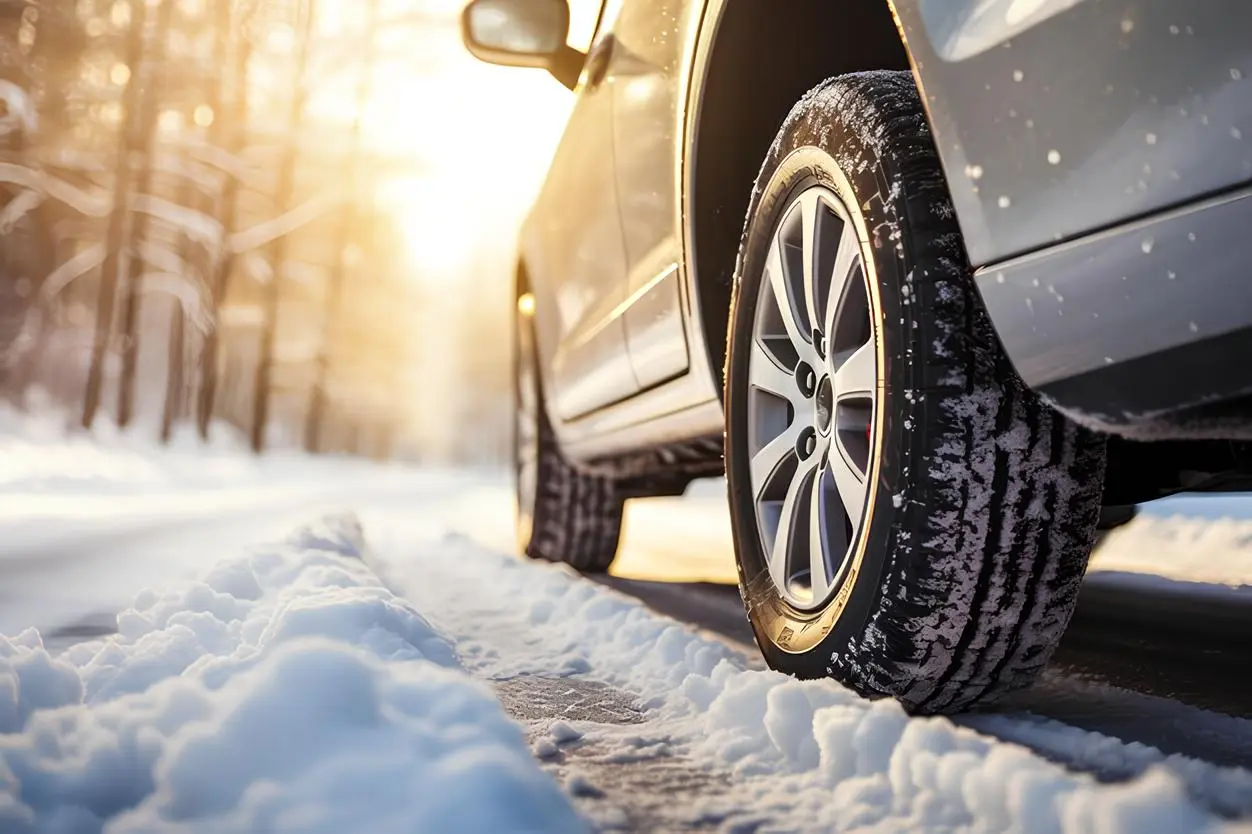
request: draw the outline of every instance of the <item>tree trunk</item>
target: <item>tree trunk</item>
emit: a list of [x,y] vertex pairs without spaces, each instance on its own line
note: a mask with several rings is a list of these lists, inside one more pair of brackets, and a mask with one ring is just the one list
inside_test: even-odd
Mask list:
[[[122,318],[122,369],[118,388],[117,423],[120,429],[128,427],[134,415],[135,382],[140,342],[139,322],[144,264],[137,251],[147,237],[150,221],[147,212],[136,212],[133,220],[126,282],[123,291]],[[152,43],[143,65],[134,71],[143,73],[145,88],[141,95],[138,143],[133,151],[141,160],[141,168],[135,180],[135,194],[146,195],[152,190],[153,170],[153,151],[156,141],[166,46],[176,0],[162,0],[157,12]]]
[[[269,246],[270,278],[264,289],[260,351],[254,382],[253,412],[251,430],[251,445],[254,453],[263,453],[268,422],[274,358],[276,345],[278,308],[287,252],[288,234],[277,237]],[[275,215],[281,216],[291,209],[293,201],[295,167],[307,93],[306,78],[315,14],[315,0],[304,0],[299,10],[303,18],[299,30],[292,96],[285,144],[279,170],[275,199]]]
[[239,426],[243,426],[243,420],[248,405],[245,401],[246,395],[246,386],[243,380],[243,361],[236,355],[228,351],[224,360],[223,390],[226,416],[229,421]]
[[81,418],[81,426],[90,431],[99,408],[104,380],[105,364],[112,335],[115,303],[121,268],[131,190],[130,155],[138,143],[139,121],[135,116],[140,87],[140,68],[143,56],[146,4],[145,0],[130,0],[130,27],[127,34],[125,56],[131,74],[124,88],[121,106],[121,134],[118,145],[112,206],[105,238],[106,254],[101,267],[95,329]]
[[168,444],[172,436],[173,428],[181,414],[185,381],[184,380],[185,314],[180,300],[175,299],[171,316],[168,351],[168,366],[167,381],[161,426],[161,443]]
[[[210,258],[210,328],[205,337],[200,358],[200,383],[196,408],[197,429],[202,440],[206,440],[214,413],[218,384],[221,308],[227,297],[229,279],[234,266],[234,257],[227,244],[235,223],[239,180],[227,174],[216,213],[226,236],[215,258]],[[225,137],[228,124],[233,126],[228,153],[237,158],[242,155],[247,139],[248,93],[247,82],[252,43],[246,36],[237,39],[233,71],[232,112],[229,119],[224,112],[224,85],[220,76],[210,87],[208,103],[214,114],[208,137],[209,145],[220,147]],[[229,44],[232,40],[231,25],[231,3],[226,0],[218,0],[215,22],[215,56],[219,65],[225,64]]]
[[320,451],[324,414],[327,404],[326,389],[330,358],[330,345],[348,267],[345,258],[346,251],[353,241],[358,196],[356,186],[357,173],[361,165],[362,120],[366,102],[371,92],[378,18],[378,0],[367,0],[365,53],[357,90],[356,108],[346,164],[347,198],[341,225],[341,235],[327,289],[324,322],[306,419],[304,444],[307,452],[314,454]]
[[49,301],[42,301],[28,314],[35,316],[35,333],[30,346],[24,355],[20,356],[14,371],[14,380],[15,400],[24,410],[28,392],[40,375],[41,364],[46,354],[55,326],[51,319],[53,304]]
[[[173,300],[167,356],[167,383],[162,413],[161,432],[162,443],[168,443],[171,437],[174,424],[180,421],[185,414],[186,384],[186,313],[182,296],[176,295]],[[184,178],[180,186],[178,200],[179,205],[190,205],[200,209],[211,208],[189,178]],[[190,235],[183,232],[179,234],[179,256],[189,268],[197,254],[197,247]]]

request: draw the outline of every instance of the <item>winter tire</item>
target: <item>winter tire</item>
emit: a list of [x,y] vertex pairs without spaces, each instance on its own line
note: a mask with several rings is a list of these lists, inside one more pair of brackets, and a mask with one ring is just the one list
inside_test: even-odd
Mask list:
[[517,504],[516,529],[520,551],[529,557],[568,564],[585,573],[604,572],[612,565],[618,547],[624,504],[612,479],[579,472],[563,457],[546,411],[534,342],[533,297],[523,294],[518,301],[515,329],[515,413],[513,453]]
[[911,73],[877,72],[838,77],[809,92],[789,114],[759,173],[737,264],[726,370],[727,472],[741,591],[758,643],[771,667],[801,677],[831,676],[868,696],[893,696],[916,713],[961,711],[1026,685],[1042,670],[1070,618],[1094,538],[1106,450],[1102,438],[1067,421],[1023,386],[1002,352],[975,289],[946,187]]

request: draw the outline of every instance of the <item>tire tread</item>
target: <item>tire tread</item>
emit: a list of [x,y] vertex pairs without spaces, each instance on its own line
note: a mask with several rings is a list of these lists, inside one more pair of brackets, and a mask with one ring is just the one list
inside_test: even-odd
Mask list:
[[541,395],[538,399],[538,469],[530,538],[524,545],[525,554],[532,558],[565,563],[583,573],[603,573],[609,569],[617,553],[623,519],[624,503],[613,479],[581,472],[565,459],[549,419],[544,401]]
[[790,150],[810,143],[827,151],[850,177],[870,169],[877,170],[878,192],[863,209],[881,219],[868,230],[877,249],[895,245],[906,285],[900,315],[910,320],[903,336],[912,396],[894,395],[888,405],[909,426],[901,495],[880,495],[875,510],[895,513],[891,534],[870,545],[886,549],[877,601],[865,627],[841,645],[823,644],[813,651],[826,653],[807,661],[774,653],[777,663],[800,675],[824,668],[865,694],[894,696],[916,712],[954,712],[990,702],[1031,682],[1046,664],[1072,613],[1095,534],[1106,457],[1103,438],[1066,419],[1024,386],[1002,351],[973,281],[946,184],[912,74],[881,71],[840,76],[814,88],[791,111],[765,163],[751,205],[754,212],[771,174]]

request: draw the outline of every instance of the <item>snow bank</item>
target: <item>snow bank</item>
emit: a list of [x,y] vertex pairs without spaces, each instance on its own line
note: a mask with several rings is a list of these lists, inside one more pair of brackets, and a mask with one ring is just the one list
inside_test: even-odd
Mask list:
[[247,443],[228,425],[214,424],[210,444],[202,445],[190,426],[182,426],[167,448],[155,444],[156,431],[146,425],[133,432],[122,432],[102,414],[90,434],[75,430],[78,416],[55,406],[37,390],[31,393],[29,411],[21,411],[8,404],[0,403],[0,459],[5,460],[0,472],[0,491],[44,492],[70,489],[85,490],[124,486],[127,490],[138,491],[188,482],[226,482],[249,474],[257,469],[255,463],[243,454]]
[[[1133,779],[1108,785],[1044,759],[1026,747],[1010,744],[940,718],[909,718],[894,701],[869,702],[830,681],[798,681],[773,672],[748,670],[740,654],[601,586],[582,580],[563,568],[521,562],[483,549],[460,536],[404,549],[401,534],[379,553],[397,554],[383,569],[389,580],[433,615],[438,606],[431,589],[454,585],[478,588],[474,610],[459,612],[459,625],[441,622],[483,674],[498,677],[531,673],[584,674],[635,692],[649,710],[650,738],[665,741],[714,770],[731,771],[742,788],[739,807],[765,810],[787,830],[953,830],[1047,832],[1176,832],[1218,830],[1222,822],[1210,812],[1252,813],[1252,772],[1223,769],[1074,729],[1067,743],[1101,749],[1104,761],[1120,763]],[[625,751],[641,743],[638,728],[581,727],[601,748],[619,743]],[[693,819],[727,818],[734,808],[692,808]],[[431,572],[448,573],[432,581]]]
[[[90,434],[80,429],[78,413],[58,407],[36,389],[29,398],[29,410],[23,411],[0,402],[0,493],[36,494],[63,493],[103,495],[121,493],[143,495],[168,493],[171,489],[230,488],[263,482],[268,486],[307,483],[314,475],[378,479],[379,475],[403,469],[400,465],[385,466],[357,457],[328,455],[311,458],[293,446],[271,447],[263,457],[252,457],[246,437],[235,427],[220,421],[211,425],[209,441],[202,441],[191,424],[178,425],[168,445],[158,444],[158,429],[149,422],[138,422],[126,431],[118,428],[106,413],[100,413]],[[450,478],[458,473],[431,470],[434,475]]]
[[[1111,531],[1093,556],[1091,571],[1135,573],[1178,581],[1241,588],[1252,595],[1252,521],[1245,516],[1252,510],[1252,502],[1244,497],[1243,518],[1208,518],[1178,515],[1142,515],[1126,526]],[[1218,496],[1218,506],[1237,507],[1231,499]],[[1197,500],[1180,506],[1189,507],[1203,504]]]
[[303,529],[282,543],[219,565],[198,581],[143,593],[118,618],[118,637],[77,646],[51,657],[34,630],[0,641],[0,832],[248,832],[581,831],[584,827],[552,780],[536,768],[519,728],[504,716],[489,689],[465,676],[452,645],[409,605],[393,596],[364,565],[361,528],[354,518],[340,516]]

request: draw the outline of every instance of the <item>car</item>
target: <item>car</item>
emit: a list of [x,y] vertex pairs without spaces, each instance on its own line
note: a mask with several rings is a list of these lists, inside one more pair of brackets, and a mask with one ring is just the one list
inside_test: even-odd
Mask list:
[[985,705],[1031,682],[1046,665],[1074,610],[1100,521],[1126,520],[1135,504],[1184,490],[1248,489],[1252,449],[1252,7],[1241,0],[1106,2],[1075,0],[607,0],[586,53],[567,42],[571,10],[565,0],[472,0],[461,13],[462,40],[473,55],[496,64],[545,69],[573,92],[572,113],[518,242],[515,333],[517,533],[522,552],[590,572],[607,570],[615,557],[627,498],[681,493],[692,479],[725,473],[742,601],[768,665],[801,678],[831,677],[869,697],[893,697],[914,713],[951,713]]

